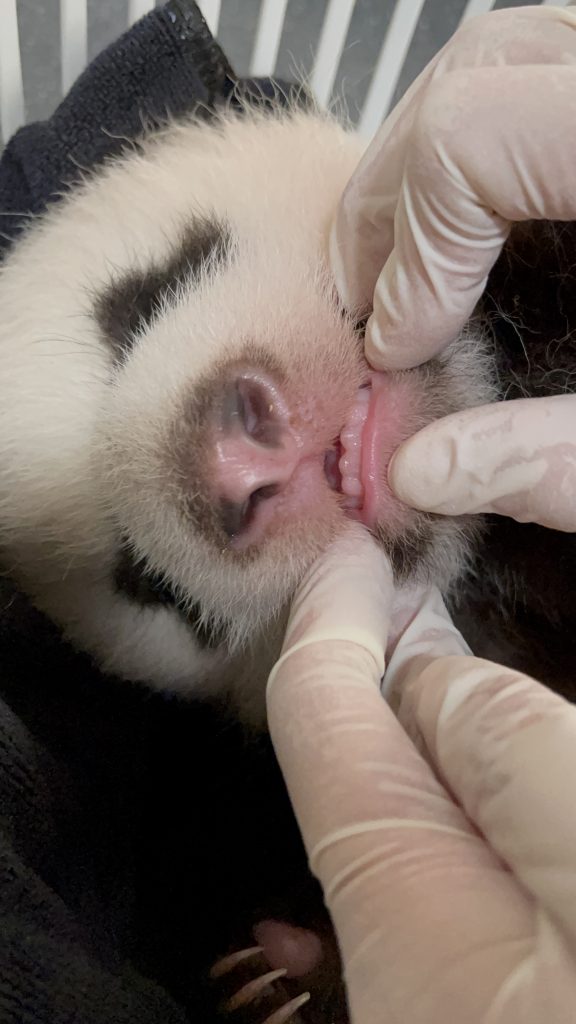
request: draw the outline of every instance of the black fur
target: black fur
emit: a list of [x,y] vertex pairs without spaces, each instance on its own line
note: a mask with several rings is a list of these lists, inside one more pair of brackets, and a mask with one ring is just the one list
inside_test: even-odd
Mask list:
[[144,558],[136,558],[129,545],[124,544],[121,548],[118,556],[114,574],[114,582],[117,590],[122,593],[141,606],[161,604],[172,606],[177,605],[176,596],[170,584],[165,581],[161,575],[152,571]]
[[[576,695],[576,535],[560,533],[532,524],[521,524],[503,517],[487,516],[487,528],[477,549],[473,573],[456,598],[455,617],[476,653],[527,672],[573,700]],[[576,391],[576,223],[531,222],[516,226],[505,249],[492,272],[478,312],[493,336],[494,354],[502,398],[509,399],[546,396]]]
[[214,219],[197,219],[188,227],[168,258],[162,263],[152,263],[145,269],[136,269],[129,271],[96,296],[94,304],[95,316],[105,338],[118,361],[122,361],[130,351],[139,332],[148,325],[161,308],[163,303],[177,292],[178,288],[196,278],[208,261],[214,261],[216,265],[225,261],[229,249],[230,232],[226,225]]
[[[391,544],[386,542],[386,536],[378,534],[378,538],[385,546],[392,565],[396,581],[402,583],[409,580],[415,566],[424,561],[431,546],[431,533],[427,530],[421,529],[419,533],[413,532],[402,537],[397,541]],[[428,518],[432,521],[432,517]]]
[[214,649],[220,645],[223,639],[217,630],[212,629],[202,621],[200,605],[187,603],[185,608],[179,600],[173,588],[165,578],[151,569],[145,558],[137,558],[128,544],[122,544],[118,555],[114,573],[114,583],[118,591],[142,607],[161,604],[176,608],[180,613],[189,627],[193,629],[195,637],[201,647]]

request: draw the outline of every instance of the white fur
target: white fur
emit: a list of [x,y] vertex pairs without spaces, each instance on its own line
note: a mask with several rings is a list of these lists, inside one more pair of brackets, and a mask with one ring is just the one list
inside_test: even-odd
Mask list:
[[[241,572],[200,537],[192,544],[183,529],[163,466],[163,446],[189,386],[217,360],[233,355],[249,340],[290,356],[302,378],[334,380],[345,373],[345,353],[354,341],[350,324],[342,320],[325,267],[328,229],[340,195],[361,154],[362,142],[328,118],[302,113],[224,117],[216,124],[183,123],[172,127],[82,184],[27,231],[0,270],[0,542],[4,566],[76,645],[91,652],[106,671],[182,691],[231,680],[239,664],[224,653],[201,650],[177,611],[161,607],[140,608],[116,591],[111,578],[122,529],[129,528],[134,545],[171,576],[184,598],[201,599],[206,616],[227,621],[232,642],[268,627],[270,640],[289,593],[320,545],[320,536],[301,548],[293,541]],[[213,278],[209,266],[197,287],[182,290],[141,336],[125,366],[116,370],[93,313],[94,294],[124,271],[161,261],[191,219],[212,214],[232,224],[236,250],[229,267]],[[478,368],[473,380],[463,382],[461,405],[487,397]],[[454,528],[445,544],[454,546]]]

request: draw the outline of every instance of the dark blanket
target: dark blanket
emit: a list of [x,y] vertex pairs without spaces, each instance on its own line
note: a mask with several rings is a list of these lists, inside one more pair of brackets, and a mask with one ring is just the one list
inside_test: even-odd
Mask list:
[[283,786],[267,741],[247,740],[221,710],[173,700],[101,676],[85,658],[64,645],[56,630],[5,582],[0,593],[0,1022],[19,1024],[169,1024],[189,1020],[207,1022],[215,1018],[216,993],[204,982],[215,956],[251,942],[250,925],[266,915],[290,919],[298,907],[297,924],[316,924],[319,895],[307,872],[303,852],[291,819]]
[[28,125],[18,131],[5,148],[0,165],[0,206],[5,247],[25,224],[27,215],[39,212],[78,175],[78,168],[91,168],[121,150],[126,141],[141,134],[144,127],[163,121],[167,115],[176,116],[203,108],[208,110],[234,91],[235,83],[232,70],[220,48],[212,38],[199,10],[190,0],[170,0],[165,6],[151,13],[96,58],[47,122]]
[[[250,939],[239,931],[258,914],[285,910],[273,895],[276,890],[289,897],[301,883],[302,852],[292,833],[284,837],[285,795],[266,743],[250,746],[220,712],[172,700],[101,677],[88,659],[71,651],[54,630],[5,579],[0,585],[0,1024],[170,1024],[213,1017],[212,999],[200,982],[208,963],[229,942]],[[220,101],[232,102],[239,86],[194,3],[172,0],[148,16],[95,60],[48,122],[23,127],[7,146],[0,164],[1,251],[5,251],[32,213],[39,213],[75,177],[77,167],[92,167],[120,150],[125,139],[171,115],[212,108]],[[263,890],[268,893],[266,906],[259,906]]]

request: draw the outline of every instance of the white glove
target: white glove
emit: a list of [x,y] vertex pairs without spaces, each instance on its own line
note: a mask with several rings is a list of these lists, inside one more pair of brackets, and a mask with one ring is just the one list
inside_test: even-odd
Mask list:
[[576,395],[568,394],[549,398],[516,400],[464,411],[434,422],[403,444],[396,452],[389,467],[388,478],[393,491],[409,505],[438,513],[455,514],[478,512],[493,512],[507,515],[521,522],[537,522],[548,527],[568,532],[576,532]]
[[[374,308],[366,332],[366,356],[376,368],[398,369],[417,365],[439,352],[457,334],[477,302],[514,221],[533,219],[576,220],[576,10],[543,6],[493,12],[466,23],[424,71],[382,127],[347,188],[331,236],[331,259],[340,293],[349,308]],[[571,397],[506,403],[478,413],[464,413],[432,426],[400,449],[389,472],[392,487],[405,502],[418,508],[451,513],[491,510],[565,530],[574,530],[576,400]]]
[[357,1024],[441,1024],[453,1020],[463,1024],[566,1024],[573,1021],[576,1002],[576,826],[570,780],[576,776],[576,709],[528,678],[488,662],[472,658],[435,592],[401,594],[392,621],[392,633],[400,631],[386,676],[399,706],[400,724],[379,693],[393,593],[388,562],[369,537],[352,530],[314,567],[295,602],[281,658],[271,675],[267,696],[272,736],[314,870],[322,884],[341,946],[352,1019]]

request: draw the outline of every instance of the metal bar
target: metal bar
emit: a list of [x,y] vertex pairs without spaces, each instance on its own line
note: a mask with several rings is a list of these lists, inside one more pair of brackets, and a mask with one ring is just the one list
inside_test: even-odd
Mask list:
[[425,0],[397,0],[395,7],[382,47],[363,109],[359,126],[360,133],[369,138],[374,135],[389,110],[399,77],[419,19]]
[[153,9],[155,5],[154,0],[129,0],[128,9],[128,25],[131,25]]
[[221,0],[200,0],[199,6],[210,30],[213,36],[217,35],[219,23],[221,7]]
[[86,66],[87,60],[87,5],[86,0],[60,0],[60,41],[61,63],[61,83],[62,93],[66,94],[73,83]]
[[262,0],[256,34],[256,38],[250,65],[250,73],[258,78],[273,75],[275,70],[286,8],[289,0]]
[[310,85],[313,94],[321,106],[326,107],[329,102],[355,4],[355,0],[330,0],[324,19],[315,59]]
[[19,41],[16,0],[3,0],[2,5],[0,40],[0,125],[5,142],[24,123],[25,117],[22,72]]

